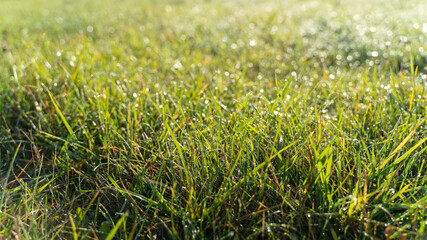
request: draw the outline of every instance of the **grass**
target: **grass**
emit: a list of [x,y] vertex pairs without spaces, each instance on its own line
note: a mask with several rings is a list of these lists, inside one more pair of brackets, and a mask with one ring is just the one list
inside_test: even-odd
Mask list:
[[426,117],[427,25],[424,1],[335,1],[216,1],[21,1],[3,0],[0,15],[0,138],[1,199],[0,206],[0,237],[6,239],[136,239],[144,238],[223,239],[267,238],[274,239],[421,239],[426,237],[427,214]]

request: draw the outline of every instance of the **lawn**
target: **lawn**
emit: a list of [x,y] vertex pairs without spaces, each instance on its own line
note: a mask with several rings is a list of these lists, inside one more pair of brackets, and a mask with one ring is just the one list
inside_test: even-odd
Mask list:
[[77,0],[0,0],[0,239],[367,239],[423,239],[427,237],[427,93],[427,1],[380,0],[376,1],[324,0],[236,0],[230,1],[208,0],[95,0],[91,1]]

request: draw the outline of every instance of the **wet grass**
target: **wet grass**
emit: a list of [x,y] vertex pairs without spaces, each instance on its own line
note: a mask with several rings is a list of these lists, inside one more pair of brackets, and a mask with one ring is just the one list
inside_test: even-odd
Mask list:
[[130,239],[138,238],[229,239],[261,238],[276,239],[400,239],[425,237],[427,220],[426,167],[426,58],[426,4],[422,1],[367,1],[363,4],[346,1],[234,1],[230,3],[215,1],[43,1],[18,1],[4,0],[0,9],[0,164],[1,174],[0,237],[7,239]]

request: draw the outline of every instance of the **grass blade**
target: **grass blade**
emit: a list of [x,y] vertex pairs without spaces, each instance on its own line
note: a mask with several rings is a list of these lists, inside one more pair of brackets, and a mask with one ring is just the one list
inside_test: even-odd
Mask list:
[[47,91],[51,101],[54,106],[57,113],[60,117],[67,130],[73,139],[77,139],[69,124],[62,113],[55,101],[52,95],[48,89],[49,88],[45,87],[46,91]]
[[106,240],[112,240],[115,236],[119,228],[124,221],[125,219],[125,215],[123,215],[118,221],[113,228],[109,233],[105,239]]

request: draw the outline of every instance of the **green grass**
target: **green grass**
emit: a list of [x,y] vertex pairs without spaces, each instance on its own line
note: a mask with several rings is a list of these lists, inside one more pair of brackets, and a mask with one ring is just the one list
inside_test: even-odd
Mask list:
[[427,3],[421,0],[407,1],[394,0],[368,1],[333,0],[247,1],[102,1],[24,1],[2,0],[0,11],[0,131],[0,178],[1,186],[0,239],[135,239],[147,238],[204,239],[384,239],[425,238],[427,221],[427,129],[426,121],[427,23]]

